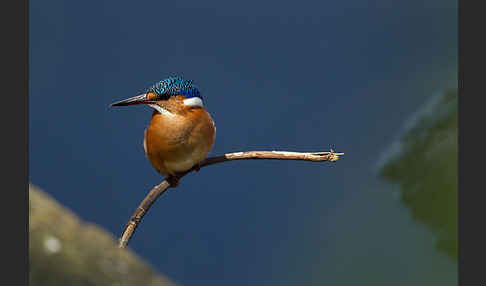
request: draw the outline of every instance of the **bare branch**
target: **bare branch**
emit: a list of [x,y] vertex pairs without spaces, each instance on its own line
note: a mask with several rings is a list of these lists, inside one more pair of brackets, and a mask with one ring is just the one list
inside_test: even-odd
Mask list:
[[282,151],[253,151],[229,153],[219,156],[211,157],[206,159],[197,166],[174,177],[168,178],[152,189],[143,200],[130,218],[123,232],[119,241],[119,247],[122,248],[126,247],[134,232],[140,223],[143,217],[148,211],[157,198],[163,194],[167,189],[176,187],[180,179],[187,174],[193,171],[203,167],[219,163],[236,160],[259,159],[292,160],[301,160],[318,162],[321,161],[335,161],[339,159],[339,155],[344,155],[344,153],[335,153],[331,148],[331,152],[313,152],[309,153]]

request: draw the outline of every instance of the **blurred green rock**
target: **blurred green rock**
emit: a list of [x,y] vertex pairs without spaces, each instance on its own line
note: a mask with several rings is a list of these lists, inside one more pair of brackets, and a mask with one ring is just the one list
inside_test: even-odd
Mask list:
[[63,207],[52,198],[34,186],[30,185],[29,190],[29,285],[33,286],[42,285],[69,285],[73,286],[80,285],[87,286],[101,285],[106,286],[110,285],[117,286],[129,285],[164,286],[176,285],[155,272],[149,265],[145,263],[130,250],[118,248],[116,239],[107,232],[93,224],[83,222],[69,210]]
[[394,146],[395,152],[389,156],[380,171],[381,175],[388,181],[398,185],[400,189],[401,200],[411,211],[413,219],[424,224],[437,235],[436,247],[457,262],[458,255],[457,250],[458,161],[457,135],[458,125],[458,95],[457,90],[450,90],[437,97],[410,121],[406,130],[399,143]]

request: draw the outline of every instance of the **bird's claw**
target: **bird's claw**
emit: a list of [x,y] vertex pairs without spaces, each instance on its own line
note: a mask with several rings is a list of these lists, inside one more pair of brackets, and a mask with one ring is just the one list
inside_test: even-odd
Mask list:
[[166,179],[168,183],[169,183],[171,187],[175,187],[177,186],[179,182],[179,177],[177,176],[171,175],[166,178]]

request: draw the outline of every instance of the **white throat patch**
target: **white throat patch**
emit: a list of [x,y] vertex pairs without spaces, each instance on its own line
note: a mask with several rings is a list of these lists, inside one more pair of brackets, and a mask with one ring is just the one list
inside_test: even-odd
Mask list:
[[163,115],[168,116],[175,116],[174,114],[162,107],[156,104],[149,104],[149,106],[153,108]]
[[183,100],[184,104],[184,105],[189,106],[196,106],[203,107],[203,102],[201,98],[199,97],[190,97],[192,98],[185,99]]

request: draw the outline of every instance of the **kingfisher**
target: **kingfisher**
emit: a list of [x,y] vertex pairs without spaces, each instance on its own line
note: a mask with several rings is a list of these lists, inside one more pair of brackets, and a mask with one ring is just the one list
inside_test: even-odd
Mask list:
[[214,144],[216,129],[213,119],[205,109],[203,103],[203,98],[198,88],[191,80],[187,80],[181,77],[170,77],[156,83],[147,89],[140,95],[112,103],[110,106],[127,106],[143,104],[150,106],[153,110],[151,121],[144,133],[143,147],[146,155],[152,166],[160,173],[164,175],[167,181],[173,185],[177,185],[177,174],[187,171],[194,167],[198,168],[199,164],[205,159]]

